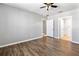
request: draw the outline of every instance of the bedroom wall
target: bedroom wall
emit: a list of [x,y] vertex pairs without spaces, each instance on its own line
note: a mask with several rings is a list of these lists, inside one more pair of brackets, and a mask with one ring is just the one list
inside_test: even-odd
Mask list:
[[47,31],[46,26],[46,20],[43,20],[43,35],[46,35],[46,29]]
[[42,25],[41,16],[37,14],[30,12],[26,10],[26,11],[19,8],[17,8],[9,6],[2,4],[0,4],[0,46],[12,43],[25,40],[33,38],[40,37],[43,29],[42,30]]

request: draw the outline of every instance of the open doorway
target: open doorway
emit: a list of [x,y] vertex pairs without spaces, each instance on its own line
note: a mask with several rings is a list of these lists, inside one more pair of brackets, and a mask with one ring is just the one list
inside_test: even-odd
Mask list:
[[72,16],[64,16],[66,17],[62,17],[58,19],[58,35],[59,39],[61,39],[71,41],[72,39]]
[[47,19],[46,24],[47,28],[46,26],[47,31],[47,35],[51,37],[53,37],[53,20],[48,20]]

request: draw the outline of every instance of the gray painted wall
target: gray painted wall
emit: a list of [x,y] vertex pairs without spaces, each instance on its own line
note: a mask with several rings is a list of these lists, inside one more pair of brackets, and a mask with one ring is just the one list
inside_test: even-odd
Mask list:
[[43,20],[43,34],[46,34],[46,20]]
[[53,18],[53,37],[57,38],[58,36],[58,20],[55,20],[58,18]]
[[37,37],[41,36],[42,32],[42,25],[41,16],[37,14],[32,13],[28,11],[25,11],[21,9],[8,6],[1,4],[0,7],[0,46],[3,45],[11,43],[25,40]]

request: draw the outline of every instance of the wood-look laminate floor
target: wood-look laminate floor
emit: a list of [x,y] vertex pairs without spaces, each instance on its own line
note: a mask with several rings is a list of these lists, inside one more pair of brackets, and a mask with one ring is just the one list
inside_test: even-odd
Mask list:
[[44,37],[40,39],[39,39],[26,42],[14,45],[2,48],[0,48],[0,56],[79,56],[79,45],[74,43],[68,42],[70,41],[60,40],[62,39],[58,40],[54,38],[48,37]]

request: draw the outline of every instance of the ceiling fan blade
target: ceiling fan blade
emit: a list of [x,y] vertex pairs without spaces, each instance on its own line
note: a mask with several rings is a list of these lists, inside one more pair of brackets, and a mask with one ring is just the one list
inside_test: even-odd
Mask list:
[[46,5],[48,5],[48,3],[43,3]]
[[41,6],[43,7],[39,7],[41,8],[45,8],[47,6]]
[[56,8],[59,6],[53,5],[51,5],[51,7]]
[[50,3],[51,5],[55,3]]

